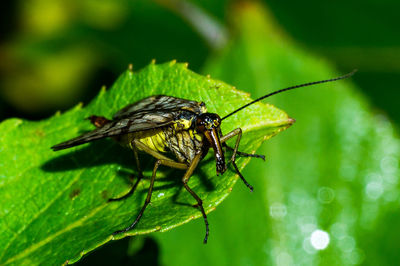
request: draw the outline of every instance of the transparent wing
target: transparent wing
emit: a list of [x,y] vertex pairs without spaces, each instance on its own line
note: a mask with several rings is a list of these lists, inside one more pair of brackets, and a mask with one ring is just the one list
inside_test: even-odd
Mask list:
[[129,133],[149,130],[169,125],[173,123],[180,114],[182,110],[187,110],[198,114],[205,110],[204,104],[193,101],[172,97],[159,95],[160,96],[152,96],[130,105],[120,110],[113,116],[113,120],[107,123],[103,126],[94,130],[72,139],[61,143],[51,147],[55,151],[72,147],[103,138],[121,135]]
[[143,131],[156,128],[165,126],[173,123],[174,119],[174,112],[167,113],[163,112],[155,112],[151,113],[138,113],[130,117],[111,121],[103,126],[94,130],[72,139],[65,142],[63,142],[52,147],[53,150],[59,150],[64,149],[86,143],[92,141],[107,137],[110,137],[134,132]]
[[152,112],[156,110],[164,110],[162,111],[167,112],[184,109],[190,111],[197,114],[201,113],[206,112],[205,105],[204,103],[200,102],[183,99],[169,96],[161,95],[156,95],[144,99],[135,103],[129,105],[125,107],[116,113],[113,117],[113,119],[123,118],[128,117],[136,113]]

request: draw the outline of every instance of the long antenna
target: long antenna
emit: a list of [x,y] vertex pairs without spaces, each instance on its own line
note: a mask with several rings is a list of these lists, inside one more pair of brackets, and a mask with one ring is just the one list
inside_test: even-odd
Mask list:
[[356,69],[351,72],[342,76],[330,79],[317,81],[293,86],[278,90],[261,97],[239,108],[225,116],[220,120],[223,120],[227,118],[245,108],[255,103],[273,95],[286,91],[302,87],[310,86],[318,84],[330,82],[339,80],[347,78],[352,76],[356,71],[357,73],[357,69]]

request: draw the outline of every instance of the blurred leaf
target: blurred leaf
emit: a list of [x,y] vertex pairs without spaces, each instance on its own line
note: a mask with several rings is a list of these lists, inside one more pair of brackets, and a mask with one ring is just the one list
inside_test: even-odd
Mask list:
[[[89,51],[89,47],[80,46],[70,47],[54,53],[47,51],[42,54],[35,50],[23,51],[22,47],[16,47],[10,46],[7,51],[9,58],[2,64],[8,66],[3,69],[4,78],[0,82],[3,91],[0,91],[3,97],[13,105],[19,109],[31,113],[40,111],[44,111],[62,106],[64,107],[81,96],[81,88],[88,83],[87,79],[93,74],[93,69],[90,67],[97,62],[96,54]],[[20,68],[24,68],[23,72],[19,71]]]
[[[217,19],[213,17],[199,6],[194,4],[190,1],[170,0],[156,0],[159,4],[164,6],[180,16],[186,20],[187,24],[191,25],[194,30],[207,42],[208,46],[214,50],[218,50],[226,46],[227,38],[228,33],[223,25]],[[221,2],[217,2],[213,1],[218,5],[210,6],[209,8],[217,7],[221,5]]]
[[391,47],[400,45],[400,38],[397,25],[398,17],[397,11],[400,7],[400,3],[395,0],[386,0],[384,5],[378,1],[367,1],[361,6],[358,1],[323,2],[316,0],[308,0],[301,2],[293,0],[286,1],[285,5],[281,1],[275,0],[266,1],[262,1],[268,4],[279,22],[283,24],[288,31],[297,39],[303,40],[308,44],[323,48],[336,47],[368,47],[372,48],[377,47]]
[[384,4],[379,1],[365,1],[361,6],[358,0],[329,2],[314,0],[299,1],[295,0],[282,1],[278,0],[264,0],[284,30],[304,46],[320,55],[327,58],[342,71],[356,67],[360,70],[353,80],[361,89],[363,93],[375,108],[386,112],[391,120],[400,126],[400,109],[396,100],[400,95],[399,85],[400,75],[400,36],[398,28],[398,10],[400,10],[400,2],[396,0],[385,0]]
[[[165,94],[205,102],[209,112],[216,112],[222,116],[252,100],[247,95],[220,81],[198,75],[188,70],[186,64],[171,63],[159,65],[151,64],[137,74],[127,71],[120,77],[109,91],[102,90],[96,99],[84,109],[80,105],[64,114],[55,116],[40,122],[31,122],[18,119],[9,119],[0,124],[1,135],[0,142],[0,228],[2,235],[0,242],[0,264],[32,265],[37,264],[60,264],[68,260],[77,261],[82,255],[112,239],[111,233],[129,225],[137,214],[144,202],[149,180],[147,179],[140,183],[135,195],[122,202],[107,203],[107,199],[125,194],[131,186],[127,178],[132,171],[133,159],[131,153],[118,146],[111,140],[103,140],[56,153],[50,150],[51,146],[93,128],[85,118],[92,114],[96,114],[108,117],[124,106],[150,95]],[[182,172],[160,167],[157,177],[165,177],[155,184],[152,203],[147,209],[137,227],[125,235],[145,234],[156,231],[165,231],[201,216],[200,212],[191,206],[194,201],[190,195],[182,190],[181,181]],[[267,139],[288,127],[292,122],[285,113],[272,106],[258,103],[235,115],[221,127],[225,133],[240,125],[244,131],[245,140],[241,143],[244,151],[254,152],[263,140]],[[215,162],[212,155],[205,158],[206,163],[202,163],[189,184],[204,201],[206,211],[210,213],[228,195],[237,179],[234,171],[228,171],[222,176],[215,176]],[[150,177],[154,160],[149,158],[144,160],[145,176]],[[201,243],[205,231],[196,236],[196,240]],[[241,160],[239,167],[243,168],[249,160]]]
[[156,58],[158,62],[165,62],[174,59],[181,61],[190,62],[191,69],[197,69],[203,64],[209,49],[201,38],[182,18],[152,1],[142,0],[126,0],[116,1],[110,0],[96,1],[92,0],[70,1],[28,0],[18,5],[18,24],[22,25],[0,46],[0,93],[7,105],[24,116],[37,119],[47,112],[51,113],[59,109],[66,109],[79,99],[84,101],[92,98],[96,93],[92,90],[102,84],[109,84],[129,63],[134,63],[134,70],[143,67],[151,60]]
[[[305,88],[275,96],[267,100],[288,111],[297,121],[294,127],[268,142],[261,150],[268,156],[268,164],[253,160],[243,173],[256,190],[250,195],[244,186],[236,186],[231,196],[209,218],[211,225],[209,243],[205,246],[198,245],[193,237],[199,234],[198,224],[191,223],[168,233],[155,235],[159,241],[163,265],[222,265],[353,265],[365,261],[372,265],[390,265],[399,260],[397,245],[400,233],[398,203],[400,198],[399,175],[400,141],[392,123],[383,116],[373,113],[368,103],[347,80],[315,87]],[[224,52],[211,60],[204,72],[237,85],[240,89],[251,90],[255,96],[261,96],[270,91],[305,82],[333,77],[339,75],[328,62],[303,49],[284,35],[264,6],[252,2],[241,2],[229,10],[238,36]],[[327,248],[319,251],[315,247],[322,243],[314,238],[314,247],[309,239],[317,229],[328,232],[329,242]],[[238,127],[246,121],[231,122]],[[176,250],[184,250],[178,257]]]

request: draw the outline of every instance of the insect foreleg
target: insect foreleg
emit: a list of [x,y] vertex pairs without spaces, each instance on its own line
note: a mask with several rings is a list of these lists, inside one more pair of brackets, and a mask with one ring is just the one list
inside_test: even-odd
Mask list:
[[113,235],[115,235],[121,233],[126,232],[134,228],[141,218],[148,204],[150,203],[153,190],[153,188],[156,176],[156,173],[159,166],[162,165],[168,166],[173,168],[182,169],[187,169],[187,165],[182,163],[179,163],[169,159],[168,160],[162,159],[158,159],[155,164],[154,166],[149,188],[146,198],[145,202],[140,211],[134,222],[126,228],[122,230],[114,232]]
[[192,175],[193,172],[201,159],[201,153],[197,154],[196,154],[194,158],[186,172],[182,179],[183,184],[186,190],[195,198],[197,202],[196,206],[200,209],[201,213],[202,213],[206,228],[206,232],[205,237],[203,243],[206,244],[208,239],[209,231],[209,226],[207,218],[207,216],[203,207],[203,203],[199,196],[189,187],[187,183]]
[[[243,157],[247,157],[260,158],[265,161],[265,157],[264,155],[256,154],[251,154],[239,151],[236,152],[238,156]],[[228,149],[232,151],[235,149],[229,146],[225,143],[224,142],[224,146]]]
[[[226,141],[235,136],[239,134],[238,132],[240,129],[240,133],[242,129],[238,128],[221,137],[221,143],[228,149],[232,151],[234,151],[234,148],[231,147],[226,144]],[[260,158],[264,160],[265,162],[265,157],[264,155],[254,154],[250,154],[243,152],[241,152],[237,150],[236,153],[236,155],[243,157],[249,157]]]
[[130,145],[134,153],[134,155],[137,167],[138,173],[138,177],[135,183],[132,187],[129,192],[122,196],[118,198],[111,198],[108,200],[109,202],[113,201],[117,201],[122,200],[128,197],[133,194],[136,189],[138,185],[138,184],[143,177],[142,170],[141,170],[139,158],[137,149],[135,145],[133,144]]
[[220,138],[221,142],[224,143],[229,139],[235,136],[237,136],[237,137],[234,149],[233,148],[233,153],[230,161],[231,161],[233,166],[234,166],[236,172],[244,183],[250,190],[251,191],[253,191],[253,187],[249,184],[240,172],[237,166],[235,161],[238,150],[238,148],[240,141],[242,133],[242,130],[239,128],[237,128],[232,131],[228,133]]

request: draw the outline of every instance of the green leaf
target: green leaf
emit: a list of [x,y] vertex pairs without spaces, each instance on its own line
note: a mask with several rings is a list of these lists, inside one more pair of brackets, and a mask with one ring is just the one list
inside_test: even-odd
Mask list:
[[[1,135],[0,140],[0,230],[2,234],[0,241],[0,264],[30,265],[43,263],[52,265],[77,261],[81,256],[112,239],[112,232],[126,227],[134,220],[144,202],[154,161],[149,156],[141,156],[147,178],[141,182],[134,195],[125,201],[108,203],[106,199],[123,195],[130,187],[129,175],[136,172],[132,153],[117,145],[111,138],[53,153],[51,146],[94,128],[85,118],[93,114],[109,117],[124,106],[150,95],[163,94],[205,102],[209,112],[215,112],[222,116],[251,101],[250,96],[220,81],[196,74],[187,69],[187,65],[171,62],[160,65],[151,64],[136,74],[127,70],[109,90],[102,89],[97,97],[86,108],[79,105],[64,114],[58,114],[44,121],[33,122],[16,119],[9,119],[0,124]],[[190,205],[196,203],[187,192],[182,190],[181,179],[183,172],[160,167],[151,203],[137,227],[126,235],[145,234],[156,231],[165,231],[201,216],[200,212]],[[244,131],[240,148],[246,152],[254,152],[262,142],[291,125],[291,119],[283,112],[271,105],[257,103],[223,122],[222,131],[226,133],[240,126]],[[238,177],[232,170],[217,178],[213,156],[209,154],[200,165],[189,184],[203,200],[207,212],[212,211],[230,192]],[[242,169],[249,160],[240,159],[238,165]],[[195,239],[201,244],[204,234],[198,234]]]
[[[196,224],[192,223],[156,237],[160,244],[162,265],[183,265],[189,261],[191,265],[353,265],[365,262],[372,265],[392,265],[394,261],[399,261],[398,242],[400,233],[399,222],[400,140],[396,127],[381,114],[376,114],[351,80],[347,80],[314,87],[300,89],[268,99],[295,117],[297,122],[290,130],[266,143],[260,149],[271,161],[266,165],[254,160],[242,173],[256,188],[251,195],[240,186],[236,186],[230,197],[209,217],[212,224],[212,237],[206,247],[199,247],[193,240],[193,235],[199,233]],[[237,36],[219,57],[213,57],[205,72],[244,88],[252,88],[254,95],[259,96],[274,90],[299,83],[333,77],[339,75],[331,64],[294,42],[284,35],[271,14],[261,5],[242,1],[229,12],[235,23]],[[329,234],[330,242],[325,250],[314,249],[309,239],[316,229],[324,230]],[[176,256],[176,250],[185,250],[181,256]]]

